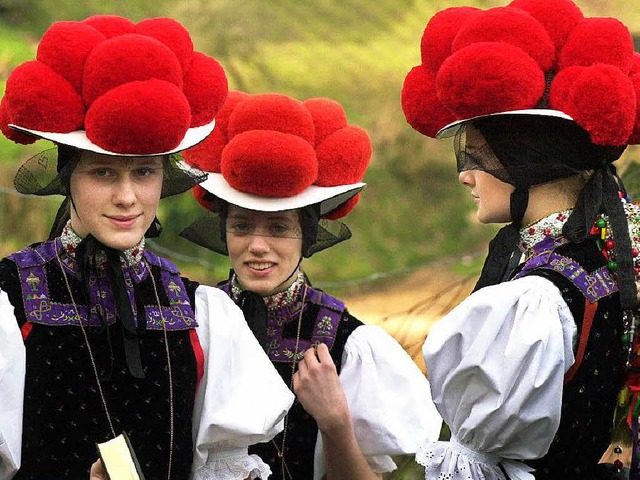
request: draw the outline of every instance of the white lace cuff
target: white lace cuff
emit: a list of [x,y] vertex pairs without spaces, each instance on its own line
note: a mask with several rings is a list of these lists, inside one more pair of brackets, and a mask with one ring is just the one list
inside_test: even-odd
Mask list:
[[272,473],[270,468],[258,455],[249,455],[245,449],[241,449],[231,452],[225,452],[223,456],[219,453],[215,455],[210,455],[207,460],[206,464],[193,473],[192,480],[243,480],[247,478],[256,479],[256,478],[265,479]]
[[500,468],[499,464],[503,467],[512,480],[536,480],[530,472],[534,470],[523,463],[503,458],[496,455],[474,451],[459,443],[453,438],[448,442],[433,442],[420,446],[416,454],[416,462],[425,467],[425,478],[444,478],[452,480],[506,480]]

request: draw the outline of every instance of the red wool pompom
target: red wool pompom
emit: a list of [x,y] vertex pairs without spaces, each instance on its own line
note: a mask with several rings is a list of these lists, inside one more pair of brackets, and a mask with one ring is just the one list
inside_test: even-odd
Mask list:
[[518,8],[527,12],[542,24],[550,37],[555,47],[557,55],[561,51],[569,35],[576,25],[581,22],[584,16],[579,7],[571,0],[513,0],[509,6]]
[[452,44],[452,51],[455,52],[475,43],[484,42],[503,42],[520,48],[536,61],[541,69],[545,72],[551,69],[555,62],[555,48],[548,34],[540,22],[527,13],[519,9],[508,7],[495,7],[480,14],[468,21],[461,27]]
[[45,32],[37,48],[36,59],[45,64],[71,83],[77,92],[81,94],[83,70],[86,58],[96,45],[106,40],[105,36],[93,27],[80,22],[56,22]]
[[195,185],[192,190],[193,195],[197,202],[204,208],[211,211],[214,210],[215,206],[214,196],[207,191],[199,185]]
[[555,76],[551,84],[549,94],[548,101],[550,108],[562,111],[568,114],[568,104],[570,101],[571,93],[571,87],[584,72],[587,67],[579,66],[573,66],[562,70]]
[[362,180],[371,158],[372,149],[369,137],[363,129],[355,126],[348,126],[329,135],[316,149],[319,168],[315,184],[321,186],[332,186],[358,182]]
[[422,35],[420,48],[422,64],[435,76],[442,63],[452,52],[451,45],[456,35],[460,29],[469,19],[474,17],[483,11],[474,7],[451,7],[436,13],[429,21]]
[[589,66],[602,63],[616,66],[627,75],[632,67],[634,50],[633,39],[626,26],[616,19],[612,18],[586,18],[572,31],[560,55],[559,62],[559,69],[574,65]]
[[564,111],[589,133],[593,144],[615,146],[624,145],[632,134],[636,118],[636,95],[632,81],[616,67],[609,65],[599,64],[582,70],[570,87],[569,96],[566,100]]
[[182,152],[182,156],[187,163],[207,172],[213,172],[220,173],[220,168],[221,158],[222,152],[227,143],[224,133],[216,126],[212,133],[198,144]]
[[312,116],[300,101],[284,95],[276,94],[261,94],[253,96],[237,105],[229,119],[228,130],[228,136],[229,140],[239,133],[252,130],[269,130],[296,135],[313,145],[315,144],[315,128]]
[[192,62],[187,74],[184,78],[183,91],[188,100],[191,107],[192,121],[191,127],[201,126],[211,122],[224,102],[228,93],[228,81],[224,70],[216,60],[200,52],[194,52]]
[[34,143],[37,139],[36,137],[22,133],[8,126],[14,123],[9,118],[7,110],[5,97],[4,96],[0,102],[0,130],[5,136],[5,137],[14,142],[27,145]]
[[636,116],[633,131],[627,143],[635,145],[636,144],[640,144],[640,74],[637,74],[630,77],[632,83],[636,94]]
[[153,79],[164,80],[182,88],[183,82],[182,70],[177,58],[167,46],[153,38],[136,34],[128,34],[107,40],[96,46],[86,59],[82,95],[86,105],[90,106],[98,97],[112,89],[128,82]]
[[315,152],[311,144],[297,135],[272,131],[258,130],[250,130],[235,135],[225,148],[222,155],[221,170],[226,181],[236,190],[261,196],[279,198],[297,195],[310,186],[318,175],[318,164]]
[[95,15],[89,17],[82,22],[94,28],[103,34],[107,38],[123,35],[130,33],[134,33],[135,29],[135,23],[128,19],[127,18],[115,15]]
[[135,27],[135,33],[148,36],[157,39],[171,49],[176,56],[182,68],[184,74],[187,72],[192,61],[192,56],[194,52],[194,47],[189,33],[183,25],[176,21],[170,18],[151,18],[140,21]]
[[437,93],[443,104],[460,119],[498,112],[534,108],[542,97],[545,90],[545,76],[536,62],[520,48],[501,42],[485,42],[470,45],[456,52],[443,63],[436,79]]
[[41,62],[35,60],[24,63],[14,69],[7,81],[5,93],[7,111],[12,121],[17,125],[29,129],[61,133],[67,133],[77,130],[82,129],[84,117],[84,108],[82,100],[69,81],[68,81]]
[[224,103],[216,116],[216,121],[214,131],[203,141],[193,147],[181,153],[187,162],[203,170],[210,172],[220,172],[221,155],[224,148],[228,142],[227,132],[227,128],[229,116],[238,103],[250,97],[247,93],[239,91],[230,91]]
[[440,129],[456,120],[455,115],[444,106],[437,95],[435,78],[425,67],[421,65],[413,68],[407,75],[404,82],[401,95],[401,103],[406,120],[414,129],[423,134],[434,138]]
[[312,98],[303,102],[303,104],[311,114],[314,122],[316,138],[315,139],[315,146],[319,145],[324,139],[332,133],[348,125],[348,121],[347,116],[341,104],[329,98]]
[[176,148],[184,136],[190,124],[190,111],[189,104],[179,88],[172,83],[153,79],[153,80],[130,82],[110,90],[95,101],[87,112],[85,124],[87,137],[95,144],[109,151],[122,154],[134,154],[149,155],[162,153]]

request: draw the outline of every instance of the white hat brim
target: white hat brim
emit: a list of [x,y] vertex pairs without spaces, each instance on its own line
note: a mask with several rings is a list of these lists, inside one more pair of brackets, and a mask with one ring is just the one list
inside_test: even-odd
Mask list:
[[320,204],[320,215],[322,216],[332,211],[353,197],[365,187],[366,183],[358,183],[326,187],[312,185],[299,194],[289,197],[274,198],[255,195],[237,190],[230,186],[221,173],[209,173],[207,179],[199,185],[208,192],[229,203],[250,210],[272,212],[296,209],[315,204]]
[[441,129],[436,133],[436,139],[447,138],[455,135],[459,131],[461,127],[469,122],[482,118],[495,116],[514,115],[542,116],[566,119],[573,121],[572,117],[562,111],[550,109],[523,109],[521,110],[506,111],[477,116],[452,122]]
[[21,132],[44,139],[49,140],[57,144],[62,144],[82,150],[95,152],[100,154],[116,156],[158,156],[176,153],[189,148],[203,141],[213,130],[215,126],[215,119],[213,121],[205,125],[188,129],[178,146],[168,151],[142,154],[125,154],[109,151],[100,147],[89,140],[84,130],[79,130],[67,133],[46,132],[29,129],[13,124],[9,124],[10,127]]

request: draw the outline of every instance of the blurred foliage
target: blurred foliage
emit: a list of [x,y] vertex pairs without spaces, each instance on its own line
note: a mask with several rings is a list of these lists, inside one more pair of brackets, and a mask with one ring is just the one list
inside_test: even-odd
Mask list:
[[[294,0],[177,0],[169,2],[98,0],[0,0],[0,92],[10,69],[34,56],[37,41],[52,21],[79,20],[93,14],[119,14],[137,21],[148,16],[171,16],[182,22],[190,31],[197,49],[217,58],[225,68],[232,88],[254,93],[276,91],[302,99],[318,96],[330,96],[343,104],[351,122],[369,130],[375,152],[365,180],[368,184],[356,209],[344,220],[353,232],[353,238],[308,260],[304,266],[315,283],[357,282],[380,273],[407,270],[438,259],[471,251],[481,252],[496,229],[479,225],[465,189],[458,185],[450,142],[425,138],[407,126],[398,101],[403,80],[409,69],[420,61],[419,41],[427,20],[438,10],[451,6],[472,4],[484,8],[506,4],[496,0],[380,0],[372,3],[367,0],[301,2]],[[13,173],[23,160],[48,146],[45,141],[26,147],[14,144],[0,136],[0,255],[45,237],[60,199],[31,199],[11,194]],[[166,231],[155,245],[178,264],[187,275],[209,283],[222,279],[227,274],[228,260],[179,238],[177,234],[202,212],[189,193],[163,200],[159,215]],[[616,15],[629,25],[639,25],[640,12],[627,1],[577,0],[587,15]],[[472,271],[478,269],[478,260],[467,264]]]

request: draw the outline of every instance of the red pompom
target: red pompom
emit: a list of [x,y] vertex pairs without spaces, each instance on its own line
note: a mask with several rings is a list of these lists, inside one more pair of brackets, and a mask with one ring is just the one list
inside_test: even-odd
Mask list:
[[207,191],[199,185],[195,185],[192,190],[193,195],[197,202],[204,208],[211,211],[214,210],[215,206],[214,196]]
[[636,115],[633,132],[627,143],[635,145],[636,144],[640,144],[640,74],[637,74],[630,77],[632,83],[636,94]]
[[10,123],[14,123],[9,118],[7,110],[5,97],[4,96],[0,102],[0,129],[7,139],[20,144],[25,144],[25,145],[34,143],[37,139],[36,137],[22,133],[8,126]]
[[336,220],[345,216],[355,207],[360,198],[360,192],[341,205],[327,214],[323,215],[323,219],[324,218],[332,220]]
[[71,83],[77,92],[81,93],[84,64],[87,57],[95,46],[106,40],[105,36],[93,27],[80,22],[56,22],[45,32],[37,48],[36,59],[45,64]]
[[513,0],[509,6],[518,8],[527,12],[542,24],[549,35],[555,47],[557,55],[561,51],[570,33],[584,17],[579,7],[571,0]]
[[276,94],[261,94],[253,96],[237,105],[229,119],[228,130],[228,136],[229,140],[239,133],[251,130],[269,130],[296,135],[313,145],[315,144],[315,128],[312,116],[300,101],[284,95]]
[[214,130],[204,141],[182,152],[183,157],[188,163],[208,172],[220,172],[221,154],[228,141],[227,132],[228,119],[230,114],[238,103],[250,97],[247,93],[239,91],[230,91],[224,103],[216,116],[216,122]]
[[192,62],[188,72],[184,78],[183,91],[188,100],[191,107],[192,121],[191,127],[201,126],[211,122],[224,102],[228,92],[228,82],[224,70],[216,60],[199,52],[194,52]]
[[481,13],[483,11],[474,7],[451,7],[436,13],[429,21],[423,33],[421,40],[421,56],[422,64],[435,76],[442,63],[452,52],[451,45],[456,35],[465,22]]
[[573,66],[562,70],[554,77],[550,87],[548,102],[550,107],[568,114],[568,108],[567,106],[570,101],[570,91],[572,86],[576,81],[584,72],[587,67],[579,66]]
[[433,138],[440,129],[456,120],[455,116],[442,104],[437,96],[435,78],[423,65],[414,67],[407,75],[402,88],[401,101],[404,114],[407,121],[416,131]]
[[227,143],[225,136],[221,129],[216,125],[212,133],[198,144],[188,149],[181,152],[184,159],[187,163],[207,172],[220,172],[221,155],[223,150]]
[[150,18],[141,21],[135,25],[135,32],[139,34],[155,38],[171,49],[179,61],[184,73],[187,72],[192,61],[192,56],[194,52],[194,47],[189,33],[183,25],[176,21],[170,18]]
[[153,79],[152,80],[131,82],[124,84],[109,91],[97,99],[88,110],[85,123],[87,136],[92,142],[108,151],[123,154],[153,155],[171,150],[178,146],[190,125],[190,111],[189,104],[179,88],[169,82]]
[[82,94],[86,105],[90,106],[98,97],[114,88],[131,81],[142,81],[152,79],[164,80],[182,88],[183,82],[182,70],[176,57],[168,47],[154,38],[136,34],[128,34],[109,39],[96,46],[87,58],[85,64],[85,74],[83,80],[83,90]]
[[[272,131],[252,130],[236,134],[225,148],[222,155],[221,170],[226,181],[236,190],[265,197],[283,198],[299,194],[311,185],[318,175],[318,164],[315,152],[311,144],[297,135]],[[246,102],[242,102],[237,108],[241,107]]]
[[640,53],[636,52],[634,52],[632,59],[631,67],[629,73],[630,77],[635,75],[640,74]]
[[545,91],[545,76],[536,62],[520,48],[501,42],[485,42],[470,45],[456,52],[443,63],[436,79],[437,92],[442,103],[460,119],[464,119],[487,114],[522,109],[535,108]]
[[455,52],[475,43],[484,42],[503,42],[520,48],[536,61],[541,69],[545,72],[551,69],[555,61],[555,48],[548,34],[540,22],[524,11],[509,7],[495,7],[484,12],[467,21],[460,29],[452,44],[452,51]]
[[616,66],[627,75],[632,67],[634,50],[633,39],[626,26],[616,19],[612,18],[586,18],[572,31],[560,55],[559,62],[560,69],[575,65],[589,66],[602,63]]
[[600,145],[615,146],[624,145],[632,134],[636,117],[636,95],[632,81],[615,66],[602,64],[585,68],[576,77],[570,87],[563,111],[570,115],[574,120],[588,132],[593,143]]
[[115,15],[95,15],[89,17],[82,22],[94,28],[103,34],[107,38],[123,35],[130,33],[134,33],[135,29],[135,24],[127,18]]
[[348,125],[348,120],[345,112],[341,104],[329,98],[312,98],[303,102],[303,104],[311,114],[314,122],[316,138],[315,139],[315,146],[319,145],[328,135]]
[[79,95],[68,81],[41,62],[35,60],[24,63],[14,69],[7,81],[5,95],[7,112],[12,122],[19,126],[30,129],[50,132],[65,133],[82,129],[84,117],[84,106]]
[[371,157],[372,149],[369,137],[363,129],[355,126],[348,126],[329,135],[316,149],[316,153],[319,167],[318,174],[315,184],[321,186],[333,186],[359,182],[363,178]]

